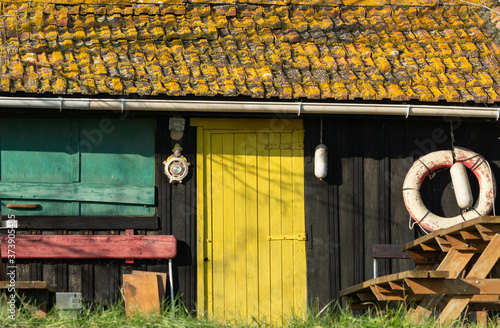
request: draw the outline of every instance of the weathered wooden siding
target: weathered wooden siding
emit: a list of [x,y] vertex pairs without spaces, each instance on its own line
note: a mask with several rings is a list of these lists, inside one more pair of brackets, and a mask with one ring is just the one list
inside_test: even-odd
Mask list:
[[[169,116],[158,116],[156,120],[155,160],[156,212],[154,217],[158,219],[158,224],[151,224],[152,220],[123,220],[123,224],[115,220],[112,227],[105,224],[99,224],[98,220],[89,220],[88,230],[82,230],[81,222],[75,222],[75,217],[61,218],[57,221],[50,217],[36,217],[32,220],[26,217],[21,222],[24,228],[17,231],[18,234],[123,234],[125,228],[135,228],[135,234],[174,234],[179,241],[178,248],[179,255],[174,264],[175,288],[190,309],[194,308],[196,285],[196,267],[192,262],[195,255],[195,246],[196,200],[196,183],[195,170],[191,170],[183,184],[171,185],[163,172],[162,162],[171,154],[175,142],[171,140],[168,128]],[[167,261],[137,261],[132,265],[126,265],[121,261],[36,261],[18,260],[17,280],[44,280],[57,285],[57,291],[82,292],[85,301],[110,304],[119,299],[122,275],[134,269],[167,272]],[[195,168],[196,140],[195,130],[186,125],[186,133],[180,142],[184,148],[183,153]],[[36,229],[24,229],[29,226],[36,226]],[[120,230],[108,230],[114,228]]]
[[[417,118],[347,117],[325,117],[323,142],[329,148],[329,174],[322,182],[314,177],[314,149],[319,142],[320,117],[305,117],[305,200],[306,230],[309,236],[307,249],[308,298],[311,303],[321,305],[337,299],[341,289],[372,277],[371,247],[375,243],[405,243],[422,234],[416,229],[408,229],[409,216],[402,200],[402,183],[410,166],[416,158],[434,150],[449,149],[451,145],[450,122],[442,118],[429,119]],[[186,130],[182,141],[183,153],[192,164],[190,172],[183,184],[171,185],[163,173],[162,163],[170,153],[174,142],[170,138],[168,128],[169,115],[157,115],[156,119],[155,164],[156,203],[160,229],[136,230],[140,234],[174,234],[179,241],[179,254],[174,262],[175,288],[190,309],[194,309],[196,300],[196,131],[186,121]],[[126,266],[121,263],[105,261],[76,262],[72,261],[35,261],[19,266],[19,280],[45,280],[58,284],[59,291],[82,292],[86,300],[110,303],[118,298],[122,274],[134,269],[167,271],[166,262],[137,262],[132,266]],[[457,119],[455,123],[455,144],[469,148],[485,156],[490,162],[496,176],[500,178],[500,129],[496,121]],[[423,186],[422,194],[425,202],[435,213],[449,216],[459,214],[446,170]],[[117,230],[65,230],[61,227],[18,232],[52,234],[59,233],[78,234],[121,233]],[[404,270],[411,267],[407,261],[381,261],[380,274]],[[471,177],[472,189],[477,193],[478,187],[475,178]]]
[[[329,174],[322,182],[314,176],[314,149],[319,143],[320,118],[305,119],[305,168],[306,224],[309,231],[308,254],[308,296],[311,303],[320,305],[339,298],[339,290],[373,277],[371,250],[374,243],[406,243],[422,234],[417,227],[409,230],[409,217],[402,198],[402,184],[408,170],[418,156],[437,150],[451,149],[451,126],[450,121],[454,121],[455,145],[469,148],[481,154],[489,161],[496,176],[500,176],[500,156],[499,125],[493,121],[437,118],[433,119],[414,118],[402,119],[343,117],[330,117],[324,119],[323,143],[329,148]],[[448,170],[441,172],[430,182],[425,182],[422,191],[424,202],[435,213],[447,216],[459,215],[459,211],[451,186]],[[411,268],[411,262],[403,260],[386,260],[381,262],[379,275]],[[477,184],[475,177],[470,177],[473,192],[477,195]]]

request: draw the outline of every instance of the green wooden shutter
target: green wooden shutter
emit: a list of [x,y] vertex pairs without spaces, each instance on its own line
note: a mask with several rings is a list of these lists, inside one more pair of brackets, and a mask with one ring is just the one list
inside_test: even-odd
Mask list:
[[[48,119],[7,118],[0,121],[0,198],[2,214],[14,213],[21,215],[152,215],[154,211],[154,119],[114,119],[102,118],[80,119]],[[5,204],[28,204],[41,204],[38,209],[7,209]]]

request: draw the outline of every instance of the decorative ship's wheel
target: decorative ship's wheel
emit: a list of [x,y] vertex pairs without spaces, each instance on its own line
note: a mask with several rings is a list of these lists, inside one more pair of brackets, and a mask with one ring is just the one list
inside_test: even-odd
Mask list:
[[177,181],[182,184],[182,179],[183,179],[187,176],[188,172],[188,164],[184,159],[180,158],[171,158],[171,159],[165,162],[165,166],[164,169],[165,173],[169,179],[169,182],[172,183],[173,181]]

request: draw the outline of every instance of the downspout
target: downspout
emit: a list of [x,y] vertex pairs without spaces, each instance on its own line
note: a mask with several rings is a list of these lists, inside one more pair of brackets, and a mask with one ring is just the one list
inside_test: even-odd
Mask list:
[[250,113],[286,113],[302,115],[307,114],[339,114],[362,115],[415,116],[445,116],[499,119],[499,109],[494,107],[450,106],[422,105],[390,104],[362,104],[340,103],[285,102],[215,101],[179,100],[125,99],[100,99],[78,98],[32,98],[0,97],[0,107],[7,108],[25,108],[71,110],[78,110],[133,111],[199,112]]

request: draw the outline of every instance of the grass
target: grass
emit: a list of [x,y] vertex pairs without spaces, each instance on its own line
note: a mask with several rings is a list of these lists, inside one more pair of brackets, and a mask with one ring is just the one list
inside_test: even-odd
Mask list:
[[[17,308],[15,320],[8,319],[9,314],[5,305],[0,307],[0,327],[20,327],[24,328],[35,327],[115,327],[143,327],[147,328],[176,327],[260,327],[264,328],[283,327],[297,328],[348,327],[365,327],[372,328],[399,327],[403,328],[460,327],[477,327],[474,323],[463,320],[444,326],[438,324],[433,317],[416,323],[404,319],[406,309],[402,308],[356,315],[335,305],[328,306],[321,311],[314,311],[310,310],[305,318],[293,317],[289,320],[278,325],[255,320],[251,323],[232,321],[224,324],[204,319],[198,319],[187,311],[184,307],[178,306],[175,312],[175,316],[166,308],[162,309],[162,314],[149,316],[139,315],[127,320],[122,304],[119,303],[109,308],[85,306],[81,314],[77,319],[63,318],[57,310],[50,311],[44,318],[37,317],[25,307]],[[490,323],[489,327],[500,327],[500,318],[494,318]]]

